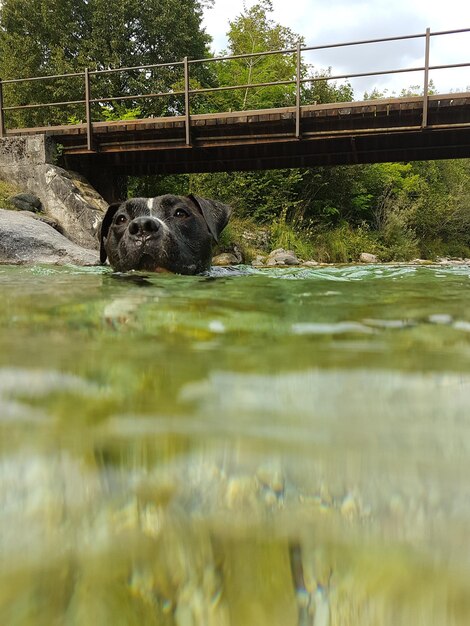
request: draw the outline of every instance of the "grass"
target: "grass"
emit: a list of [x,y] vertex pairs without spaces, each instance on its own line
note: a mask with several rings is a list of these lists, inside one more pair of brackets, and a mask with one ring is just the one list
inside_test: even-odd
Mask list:
[[11,184],[0,180],[0,208],[13,210],[14,208],[12,204],[8,202],[8,198],[15,194],[19,192],[18,188]]
[[[298,219],[292,223],[286,220],[284,213],[269,226],[261,226],[250,219],[234,217],[223,233],[215,253],[232,250],[235,245],[241,250],[245,262],[249,263],[258,255],[265,255],[277,248],[293,250],[300,260],[314,260],[325,263],[353,263],[358,261],[361,253],[366,252],[376,255],[379,261],[407,261],[422,256],[433,259],[439,256],[445,256],[444,251],[445,246],[432,246],[428,241],[426,246],[421,245],[413,231],[397,220],[389,220],[381,231],[372,231],[366,224],[355,227],[345,224],[333,228],[315,227],[310,223]],[[466,247],[456,247],[451,256],[468,256]],[[428,250],[429,254],[424,254],[424,247]],[[442,254],[437,254],[437,247]]]
[[218,244],[214,250],[214,255],[221,252],[230,251],[236,246],[242,254],[243,258],[246,263],[250,263],[257,255],[264,255],[271,251],[269,229],[258,224],[248,218],[232,217],[229,223],[220,236]]

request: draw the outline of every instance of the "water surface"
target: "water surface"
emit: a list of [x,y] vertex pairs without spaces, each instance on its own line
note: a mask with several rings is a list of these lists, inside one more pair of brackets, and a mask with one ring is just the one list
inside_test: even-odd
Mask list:
[[467,625],[470,621],[470,268],[385,266],[257,270],[218,269],[206,277],[115,275],[104,269],[0,266],[0,623],[10,626],[66,625],[278,626]]

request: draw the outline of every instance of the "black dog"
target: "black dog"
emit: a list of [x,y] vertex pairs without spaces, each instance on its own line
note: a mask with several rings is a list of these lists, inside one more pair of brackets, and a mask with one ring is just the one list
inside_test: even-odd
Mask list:
[[132,270],[157,271],[166,271],[182,274],[197,274],[209,269],[212,256],[212,240],[217,241],[219,235],[227,224],[231,214],[231,208],[221,203],[191,195],[187,197],[164,195],[153,198],[137,198],[110,205],[105,215],[101,226],[100,239],[101,243],[100,254],[101,264],[108,258],[112,268],[123,273]]

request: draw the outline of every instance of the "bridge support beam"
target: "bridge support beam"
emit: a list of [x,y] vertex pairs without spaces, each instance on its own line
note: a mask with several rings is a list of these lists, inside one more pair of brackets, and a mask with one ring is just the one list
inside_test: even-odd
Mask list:
[[83,175],[97,192],[105,199],[108,204],[124,200],[127,196],[127,176],[120,175],[111,167],[94,166],[90,166],[78,172]]

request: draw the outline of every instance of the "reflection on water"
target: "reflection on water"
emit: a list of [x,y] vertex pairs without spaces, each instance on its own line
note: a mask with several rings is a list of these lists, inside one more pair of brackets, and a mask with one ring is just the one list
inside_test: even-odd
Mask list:
[[249,626],[462,625],[470,624],[470,393],[470,268],[356,267],[272,270],[218,270],[204,277],[113,275],[104,269],[0,267],[0,623],[10,626],[93,625]]

